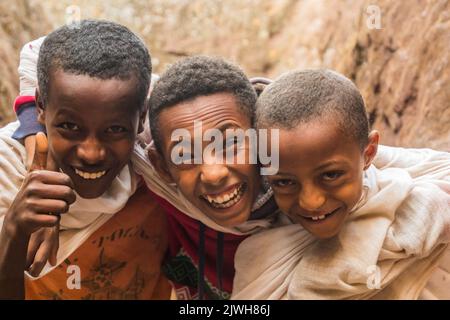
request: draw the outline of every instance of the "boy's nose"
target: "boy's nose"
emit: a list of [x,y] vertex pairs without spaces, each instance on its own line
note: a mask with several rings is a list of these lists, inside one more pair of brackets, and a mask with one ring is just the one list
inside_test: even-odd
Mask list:
[[302,209],[310,211],[314,211],[319,209],[325,204],[326,198],[323,192],[322,192],[317,188],[310,186],[303,186],[299,193],[298,202],[299,205]]
[[77,156],[87,164],[93,165],[105,160],[106,153],[105,149],[99,141],[95,139],[88,139],[78,146],[77,151]]
[[228,168],[224,165],[216,164],[204,164],[201,169],[200,178],[203,183],[212,185],[216,186],[222,184],[225,180],[229,173],[229,172]]

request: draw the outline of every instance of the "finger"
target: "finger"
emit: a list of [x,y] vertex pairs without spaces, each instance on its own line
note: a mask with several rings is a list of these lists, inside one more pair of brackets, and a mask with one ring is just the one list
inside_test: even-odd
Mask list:
[[52,185],[42,184],[37,188],[29,193],[40,199],[48,199],[61,200],[65,201],[69,205],[76,201],[76,195],[72,188],[65,185]]
[[26,137],[25,136],[24,143],[26,154],[26,167],[27,171],[31,171],[39,168],[35,168],[33,167],[33,163],[35,155],[36,143],[35,135],[30,135]]
[[65,213],[69,210],[69,205],[66,201],[57,199],[37,199],[39,200],[34,200],[31,206],[32,210],[38,213],[38,215],[44,214],[45,215],[50,213],[53,214],[58,214]]
[[29,180],[36,180],[48,185],[64,185],[69,187],[73,189],[74,187],[72,181],[68,175],[64,173],[60,172],[51,171],[43,170],[38,170],[31,172],[25,177]]
[[40,169],[44,169],[46,168],[47,160],[48,147],[48,143],[46,135],[42,132],[38,132],[35,137],[36,144],[35,151],[35,156],[36,160],[35,162]]
[[59,171],[59,168],[55,160],[49,151],[48,144],[47,136],[42,132],[38,132],[36,135],[36,149],[37,157],[39,162],[43,167],[44,168],[49,171]]
[[50,151],[47,156],[46,169],[47,170],[52,171],[59,172],[59,167],[56,162],[56,161],[52,155],[52,154]]
[[29,214],[24,217],[25,222],[27,223],[30,229],[39,230],[37,229],[48,227],[53,227],[58,224],[60,220],[60,216],[58,215],[44,214],[38,214],[32,213],[34,214]]
[[59,247],[59,223],[58,225],[52,228],[53,244],[52,249],[50,255],[49,261],[52,266],[55,266],[57,263],[57,254]]
[[31,235],[27,251],[26,264],[27,271],[35,259],[35,254],[36,256],[37,251],[43,240],[39,235],[39,231],[36,231]]
[[35,256],[35,257],[34,261],[29,269],[29,272],[32,276],[37,277],[40,273],[44,267],[49,258],[51,251],[52,247],[52,243],[50,243],[46,241],[45,241],[43,242],[42,242]]

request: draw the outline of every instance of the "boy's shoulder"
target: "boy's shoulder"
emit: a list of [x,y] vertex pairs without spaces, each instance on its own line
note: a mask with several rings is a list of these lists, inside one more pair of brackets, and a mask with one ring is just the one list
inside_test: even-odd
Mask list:
[[11,137],[13,133],[18,127],[18,122],[12,122],[0,129],[0,210],[0,216],[1,218],[12,203],[22,183],[26,173],[25,163],[26,155],[24,146],[18,141]]
[[436,167],[440,166],[444,160],[450,167],[450,153],[448,152],[435,150],[427,148],[410,148],[394,147],[382,145],[379,145],[377,153],[372,163],[379,169],[382,169],[390,167],[402,168],[408,170],[408,172],[412,173],[413,177],[422,175],[428,171],[435,171]]
[[11,137],[13,134],[20,125],[18,121],[9,123],[5,126],[0,128],[0,152],[2,163],[1,169],[5,170],[5,164],[8,163],[14,167],[21,168],[21,172],[26,169],[24,164],[26,157],[25,148],[21,142]]
[[2,127],[0,127],[0,135],[2,138],[5,137],[11,137],[14,131],[18,128],[20,124],[19,121],[13,121],[15,122],[11,122]]
[[395,238],[395,243],[411,255],[423,256],[431,252],[436,244],[446,243],[450,242],[450,194],[450,183],[449,179],[450,169],[449,164],[445,169],[445,161],[440,163],[431,161],[435,165],[429,166],[424,163],[417,165],[424,170],[409,170],[410,168],[387,167],[382,169],[378,169],[372,166],[367,170],[364,178],[365,198],[355,213],[356,218],[366,214],[368,219],[376,219],[381,212],[383,217],[391,220],[388,236]]

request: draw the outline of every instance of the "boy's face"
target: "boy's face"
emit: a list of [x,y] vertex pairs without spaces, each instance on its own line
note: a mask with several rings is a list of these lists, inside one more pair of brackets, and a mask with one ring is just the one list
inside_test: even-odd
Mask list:
[[110,186],[112,182],[129,160],[134,146],[134,142],[144,117],[136,93],[137,81],[133,76],[128,80],[109,79],[105,80],[94,78],[84,75],[75,75],[58,69],[50,75],[48,101],[46,106],[39,105],[39,121],[46,126],[49,144],[49,153],[63,172],[70,176],[79,195],[85,198],[95,198],[101,196]]
[[278,175],[268,176],[278,205],[294,222],[299,223],[307,230],[319,238],[329,238],[334,236],[338,233],[351,209],[356,205],[362,194],[363,171],[368,168],[376,152],[379,135],[375,132],[370,135],[368,145],[363,152],[358,142],[354,139],[346,137],[339,129],[337,123],[331,119],[317,119],[305,124],[301,124],[291,130],[280,129],[280,165]]
[[[254,200],[259,190],[259,178],[257,165],[247,164],[227,164],[225,160],[223,164],[215,163],[213,159],[203,158],[202,164],[182,164],[176,165],[171,159],[171,154],[176,142],[171,141],[171,136],[174,130],[183,128],[189,130],[193,145],[194,133],[194,121],[202,121],[202,137],[206,130],[216,128],[222,131],[224,145],[226,140],[225,129],[241,129],[246,130],[251,127],[251,120],[240,111],[233,95],[226,93],[219,93],[206,96],[201,96],[189,101],[181,102],[170,108],[161,112],[159,116],[159,130],[163,153],[162,157],[154,151],[150,151],[150,156],[161,176],[165,176],[168,181],[176,183],[179,189],[188,200],[214,221],[220,225],[229,227],[238,225],[248,220]],[[202,153],[210,142],[202,142]]]

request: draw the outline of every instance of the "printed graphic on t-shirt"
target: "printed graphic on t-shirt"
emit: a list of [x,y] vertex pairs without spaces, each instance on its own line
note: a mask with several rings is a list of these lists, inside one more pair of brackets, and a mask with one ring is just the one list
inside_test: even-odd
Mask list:
[[[162,269],[167,278],[174,284],[178,300],[194,300],[198,299],[198,292],[197,288],[198,284],[198,268],[194,263],[189,255],[181,248],[177,255],[167,260],[163,265]],[[204,285],[205,299],[216,300],[225,300],[230,298],[230,293],[220,290],[211,284],[205,276],[204,279]]]

